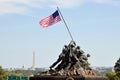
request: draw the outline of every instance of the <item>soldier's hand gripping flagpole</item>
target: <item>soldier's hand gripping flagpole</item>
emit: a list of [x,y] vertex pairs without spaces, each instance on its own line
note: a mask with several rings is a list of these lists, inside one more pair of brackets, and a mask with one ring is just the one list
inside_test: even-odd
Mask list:
[[59,7],[57,7],[58,11],[59,12],[62,19],[65,25],[70,36],[72,40],[73,41],[74,41],[70,31],[65,21],[63,16],[62,15],[61,11],[60,11]]

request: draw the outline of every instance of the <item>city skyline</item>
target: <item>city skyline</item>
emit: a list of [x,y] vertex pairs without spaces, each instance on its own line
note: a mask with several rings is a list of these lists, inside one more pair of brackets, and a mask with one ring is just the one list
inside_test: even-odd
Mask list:
[[69,35],[63,22],[64,21],[61,21],[49,27],[44,29],[39,25],[39,21],[46,17],[50,15],[55,11],[57,10],[58,5],[60,9],[70,30],[74,40],[75,40],[76,44],[80,46],[81,48],[85,53],[85,54],[89,53],[91,56],[88,60],[92,67],[93,66],[114,66],[116,61],[119,59],[120,55],[119,56],[120,38],[119,36],[120,32],[120,9],[120,1],[116,0],[70,0],[72,1],[66,0],[62,1],[56,0],[50,0],[46,1],[42,0],[25,0],[27,1],[21,0],[1,0],[0,3],[0,57],[0,66],[7,68],[24,66],[28,68],[32,66],[32,55],[34,50],[35,52],[35,67],[49,67],[52,63],[56,61],[58,57],[61,52],[64,45],[68,45],[71,40],[70,36]]

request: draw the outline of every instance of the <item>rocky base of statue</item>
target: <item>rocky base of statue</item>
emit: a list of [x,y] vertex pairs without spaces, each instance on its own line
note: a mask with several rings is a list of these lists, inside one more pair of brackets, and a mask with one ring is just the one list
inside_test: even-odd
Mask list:
[[84,70],[81,68],[77,69],[76,69],[65,71],[63,69],[59,71],[58,72],[54,70],[50,70],[45,72],[39,73],[39,75],[35,75],[34,77],[30,77],[30,80],[109,80],[107,78],[99,75],[95,74],[93,70]]
[[66,70],[60,69],[62,70],[58,71],[52,70],[52,69],[45,72],[38,73],[36,76],[100,76],[98,75],[91,69],[84,70],[83,68],[77,68],[79,69]]

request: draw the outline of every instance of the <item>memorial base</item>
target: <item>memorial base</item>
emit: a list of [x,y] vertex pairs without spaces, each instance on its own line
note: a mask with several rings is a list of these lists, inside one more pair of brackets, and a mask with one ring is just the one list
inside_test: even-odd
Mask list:
[[99,76],[95,77],[89,76],[91,77],[86,76],[88,77],[76,76],[37,76],[35,77],[30,77],[30,80],[109,80],[105,77],[103,77]]

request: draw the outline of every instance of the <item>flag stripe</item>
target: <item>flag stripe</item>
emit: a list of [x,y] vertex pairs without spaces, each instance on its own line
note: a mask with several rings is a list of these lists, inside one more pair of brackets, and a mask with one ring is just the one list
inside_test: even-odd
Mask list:
[[58,11],[55,11],[53,14],[41,20],[39,23],[43,29],[44,28],[45,28],[54,24],[60,21],[61,21],[61,19],[59,15]]

